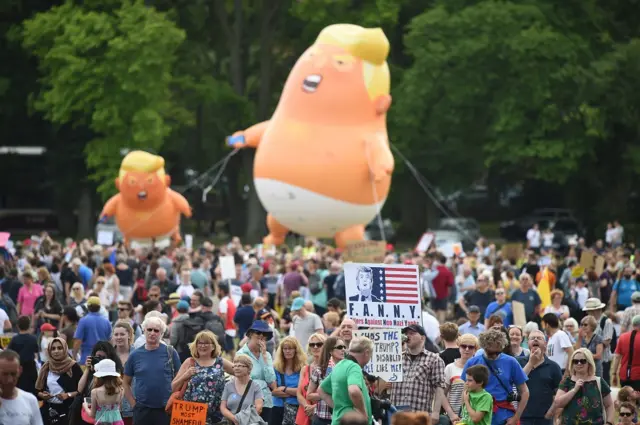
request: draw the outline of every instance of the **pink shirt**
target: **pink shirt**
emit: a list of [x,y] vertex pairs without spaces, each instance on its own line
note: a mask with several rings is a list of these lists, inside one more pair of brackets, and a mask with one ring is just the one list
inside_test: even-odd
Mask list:
[[34,314],[34,309],[35,303],[38,298],[43,295],[43,289],[41,285],[36,283],[33,283],[30,291],[25,284],[19,289],[18,298],[18,302],[21,306],[21,310],[18,315],[23,315],[28,316]]

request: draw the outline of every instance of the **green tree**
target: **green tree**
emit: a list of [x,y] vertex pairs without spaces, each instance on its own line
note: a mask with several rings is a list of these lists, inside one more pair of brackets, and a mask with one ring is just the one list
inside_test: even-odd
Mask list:
[[188,112],[174,101],[171,88],[174,81],[173,70],[177,50],[185,37],[184,31],[177,27],[166,15],[146,6],[142,0],[115,2],[90,2],[82,7],[70,0],[24,22],[22,35],[24,47],[37,57],[42,75],[40,91],[33,104],[53,123],[87,126],[95,135],[87,144],[85,150],[87,165],[92,169],[92,177],[100,183],[99,190],[105,197],[114,191],[113,180],[119,167],[122,148],[142,148],[158,150],[172,130],[191,120]]

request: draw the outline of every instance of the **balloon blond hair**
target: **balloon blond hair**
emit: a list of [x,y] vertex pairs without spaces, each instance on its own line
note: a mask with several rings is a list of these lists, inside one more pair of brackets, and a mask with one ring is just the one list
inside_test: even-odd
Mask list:
[[161,180],[164,180],[165,174],[164,168],[165,164],[164,158],[144,151],[132,151],[125,156],[121,164],[119,174],[119,178],[122,179],[127,172],[131,171],[149,173],[156,173]]
[[390,74],[388,65],[386,61],[390,47],[389,42],[381,28],[370,29],[350,24],[334,24],[323,29],[316,40],[315,44],[326,44],[341,47],[354,57],[363,60],[363,77],[369,95],[372,100],[382,95],[388,95],[390,91]]

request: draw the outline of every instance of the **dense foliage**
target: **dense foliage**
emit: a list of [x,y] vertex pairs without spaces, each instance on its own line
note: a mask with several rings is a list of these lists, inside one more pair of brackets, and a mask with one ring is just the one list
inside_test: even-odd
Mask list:
[[[551,0],[370,0],[107,0],[44,2],[2,1],[0,29],[0,128],[25,145],[44,143],[54,152],[65,152],[64,159],[53,155],[50,178],[57,187],[80,183],[92,191],[97,186],[103,197],[109,195],[122,148],[152,148],[164,154],[175,169],[203,171],[227,153],[223,138],[236,130],[269,117],[291,65],[325,25],[342,21],[383,28],[392,42],[393,104],[389,118],[391,140],[442,192],[464,188],[477,181],[489,181],[495,192],[519,182],[546,182],[558,190],[566,206],[572,207],[591,223],[629,215],[628,201],[640,176],[640,73],[639,2],[580,0],[555,1]],[[251,187],[252,152],[243,152],[230,160],[224,180],[232,232],[253,237],[263,232],[263,213]],[[398,157],[393,189],[384,212],[417,234],[435,209]],[[58,170],[60,162],[80,151],[85,163],[74,170]],[[61,205],[70,203],[68,190],[58,190]],[[35,122],[36,135],[15,128]]]

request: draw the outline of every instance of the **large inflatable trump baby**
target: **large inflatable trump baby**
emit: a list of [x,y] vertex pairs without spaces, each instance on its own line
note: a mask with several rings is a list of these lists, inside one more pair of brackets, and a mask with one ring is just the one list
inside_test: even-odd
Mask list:
[[254,178],[257,194],[268,213],[267,224],[270,233],[264,240],[264,244],[282,244],[289,230],[308,236],[335,238],[336,244],[342,248],[347,242],[364,240],[364,226],[373,219],[384,203],[388,194],[394,162],[389,146],[386,125],[386,114],[391,104],[389,70],[386,60],[389,50],[389,42],[381,29],[367,29],[356,25],[338,24],[325,28],[314,43],[298,60],[287,79],[278,105],[271,119],[234,134],[227,142],[232,146],[257,148],[254,165]]
[[188,217],[191,217],[191,209],[186,199],[180,194],[169,188],[170,178],[165,172],[164,166],[165,162],[163,158],[143,151],[132,151],[126,155],[122,162],[118,177],[115,182],[119,193],[109,199],[102,210],[101,217],[109,217],[114,216],[117,225],[125,239],[125,243],[133,242],[146,245],[171,238],[178,244],[181,240],[179,229],[181,213]]

